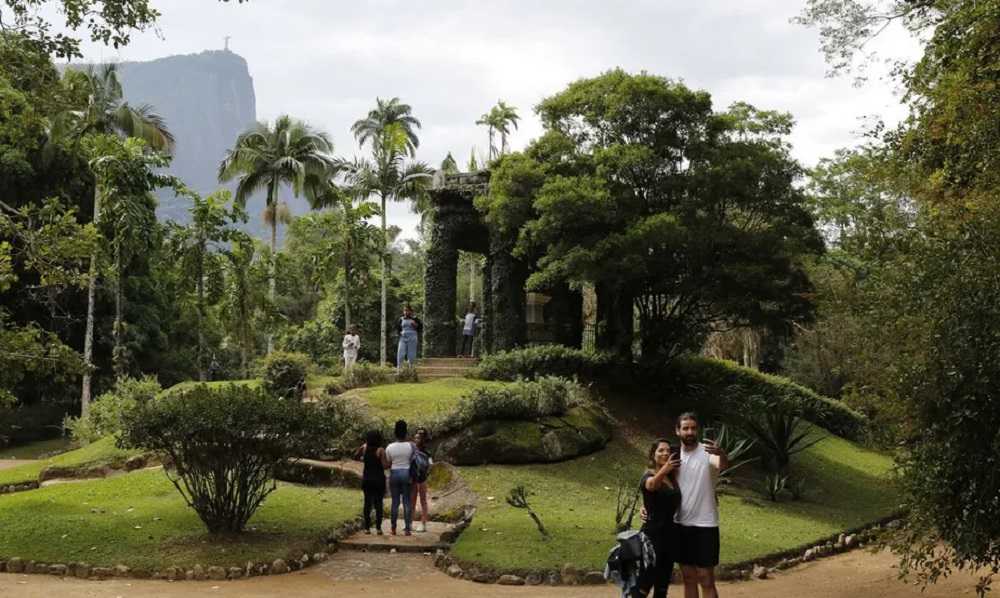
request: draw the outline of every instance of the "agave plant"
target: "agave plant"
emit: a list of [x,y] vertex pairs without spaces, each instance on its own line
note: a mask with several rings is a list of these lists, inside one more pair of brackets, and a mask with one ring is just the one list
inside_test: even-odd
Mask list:
[[775,402],[760,412],[746,416],[741,424],[748,437],[752,438],[766,458],[773,459],[779,471],[787,471],[790,466],[791,457],[809,448],[826,437],[812,435],[815,424],[804,420],[798,407],[789,402]]
[[721,423],[717,429],[716,443],[727,453],[730,466],[719,475],[723,478],[727,478],[738,468],[748,463],[758,460],[759,457],[751,456],[751,451],[757,442],[742,433],[738,426]]

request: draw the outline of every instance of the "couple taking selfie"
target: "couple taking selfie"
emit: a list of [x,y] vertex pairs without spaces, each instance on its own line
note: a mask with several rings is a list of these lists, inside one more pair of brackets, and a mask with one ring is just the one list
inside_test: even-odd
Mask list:
[[706,427],[703,441],[699,441],[697,415],[689,412],[678,416],[675,430],[681,446],[675,448],[665,437],[655,440],[649,450],[647,470],[640,479],[643,507],[640,514],[643,524],[641,530],[632,536],[637,545],[637,560],[632,575],[625,575],[623,596],[635,597],[666,598],[675,563],[679,565],[683,581],[685,598],[699,598],[699,587],[703,598],[717,598],[714,570],[719,563],[720,545],[718,504],[716,497],[716,485],[719,473],[729,466],[727,453],[715,442],[714,430]]

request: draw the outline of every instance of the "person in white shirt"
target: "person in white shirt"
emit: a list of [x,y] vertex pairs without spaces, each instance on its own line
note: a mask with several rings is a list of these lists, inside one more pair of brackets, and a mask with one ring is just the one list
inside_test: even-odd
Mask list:
[[698,598],[700,586],[703,598],[718,598],[718,593],[715,584],[715,568],[719,562],[720,543],[719,528],[719,515],[716,491],[718,474],[730,466],[726,452],[711,439],[698,440],[698,428],[697,415],[688,411],[677,418],[676,433],[681,442],[681,463],[677,478],[681,496],[681,503],[675,515],[677,548],[676,558],[681,570],[685,591],[684,598]]
[[404,519],[404,535],[410,536],[412,519],[411,502],[411,486],[410,465],[413,459],[414,443],[406,441],[407,431],[407,423],[403,420],[399,420],[395,423],[394,430],[395,442],[389,444],[385,449],[386,463],[390,470],[389,485],[391,500],[391,535],[397,535],[397,525],[399,506],[403,505]]
[[352,324],[348,327],[342,343],[344,363],[344,371],[345,375],[349,375],[353,372],[353,367],[357,359],[360,346],[360,338],[358,334],[356,325]]
[[[463,325],[462,345],[459,357],[472,356],[474,351],[474,341],[478,319],[475,311],[476,307],[475,302],[469,302],[466,315],[464,316]],[[468,353],[465,351],[468,346]]]

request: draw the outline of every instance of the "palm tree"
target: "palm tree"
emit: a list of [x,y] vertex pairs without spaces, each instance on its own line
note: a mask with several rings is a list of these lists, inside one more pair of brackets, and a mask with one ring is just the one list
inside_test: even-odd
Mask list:
[[433,171],[423,162],[404,162],[407,154],[409,135],[403,124],[398,122],[387,125],[378,136],[372,138],[372,159],[357,158],[350,162],[342,161],[337,168],[345,180],[348,196],[364,198],[374,195],[379,197],[381,205],[381,225],[383,240],[380,256],[381,270],[381,328],[380,363],[385,366],[386,360],[387,305],[387,254],[389,243],[386,216],[387,201],[413,200],[419,205],[426,202],[427,192]]
[[[50,140],[68,139],[75,149],[85,136],[111,134],[142,139],[153,149],[169,154],[174,149],[174,139],[162,118],[155,114],[149,103],[133,107],[124,101],[117,65],[105,64],[98,68],[90,65],[81,71],[68,69],[63,78],[63,83],[71,97],[85,97],[87,102],[81,109],[77,108],[67,110],[55,116],[51,125]],[[84,369],[81,399],[82,412],[86,415],[91,397],[93,362],[94,314],[96,287],[98,276],[98,257],[96,251],[91,257],[88,291],[86,326],[84,352]],[[93,216],[95,226],[99,224],[101,212],[101,193],[99,184],[95,182]]]
[[489,159],[492,159],[496,155],[497,151],[494,140],[494,134],[496,129],[497,121],[495,111],[495,107],[489,112],[483,114],[479,120],[474,124],[486,126],[488,127],[489,142],[488,149]]
[[[279,190],[282,185],[290,185],[296,197],[302,191],[308,176],[325,172],[332,164],[332,144],[327,134],[287,115],[280,115],[272,125],[261,121],[238,137],[234,146],[220,164],[218,175],[220,182],[226,183],[238,177],[238,182],[234,198],[234,206],[244,209],[250,197],[258,191],[266,191],[265,221],[271,228],[270,247],[269,300],[273,303],[276,292],[277,223],[280,219]],[[273,333],[269,333],[267,350],[269,354],[274,350]]]
[[[369,218],[379,214],[379,207],[375,202],[365,201],[364,197],[356,198],[336,186],[332,179],[337,173],[331,172],[331,176],[317,193],[312,194],[310,202],[313,209],[334,208],[340,211],[343,217],[341,235],[339,243],[344,274],[342,292],[346,328],[352,324],[352,305],[355,271],[355,258],[358,254],[365,255],[381,251],[384,237],[377,227],[368,222]],[[361,199],[360,203],[355,205],[355,199]]]
[[241,370],[245,379],[250,377],[250,363],[253,352],[253,333],[252,324],[256,309],[262,302],[259,292],[260,286],[258,282],[263,276],[264,267],[261,263],[260,255],[255,246],[254,240],[242,233],[234,241],[230,250],[224,250],[226,274],[223,295],[223,318],[228,324],[231,331],[237,338],[241,354]]
[[154,192],[157,187],[178,183],[174,178],[154,173],[154,169],[165,167],[168,163],[162,156],[148,153],[146,143],[136,138],[121,140],[118,136],[100,135],[85,139],[91,154],[98,156],[90,164],[103,195],[98,199],[106,204],[106,213],[111,233],[108,244],[116,280],[113,360],[116,376],[120,380],[125,374],[126,357],[123,336],[124,320],[123,305],[127,270],[134,258],[151,248],[152,232],[156,225]]
[[213,288],[221,285],[222,270],[218,260],[224,243],[234,240],[239,232],[229,226],[230,221],[243,219],[242,211],[235,207],[231,212],[226,207],[230,199],[229,191],[221,191],[204,198],[193,192],[188,193],[192,203],[189,209],[193,222],[185,227],[171,222],[170,253],[177,261],[188,285],[194,286],[196,308],[198,316],[198,347],[199,381],[207,382],[205,327],[206,302],[205,287],[207,281]]
[[361,147],[367,141],[371,140],[374,146],[390,124],[398,123],[404,132],[406,139],[406,149],[411,157],[415,157],[416,150],[419,146],[419,139],[414,129],[421,129],[421,122],[411,115],[412,110],[411,106],[402,102],[397,96],[387,101],[376,98],[376,108],[372,109],[365,118],[356,121],[350,129]]
[[509,146],[507,142],[507,138],[510,133],[509,125],[513,125],[515,131],[518,127],[518,122],[520,118],[517,114],[515,107],[509,106],[503,101],[499,100],[498,105],[491,110],[495,123],[495,127],[501,137],[501,155],[506,154],[509,150]]

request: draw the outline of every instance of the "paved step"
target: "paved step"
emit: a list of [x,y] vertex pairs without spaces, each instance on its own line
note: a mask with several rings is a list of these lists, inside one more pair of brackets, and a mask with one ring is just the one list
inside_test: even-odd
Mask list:
[[427,358],[418,360],[417,365],[419,367],[425,366],[430,367],[452,367],[470,369],[475,368],[478,363],[478,359],[466,358]]
[[456,525],[452,524],[432,521],[427,523],[427,532],[415,532],[410,536],[403,535],[402,528],[402,521],[400,516],[398,535],[393,537],[389,533],[389,523],[387,519],[383,524],[384,535],[378,535],[374,533],[367,535],[361,532],[340,541],[338,545],[340,549],[371,551],[389,551],[394,549],[398,552],[434,552],[438,549],[448,549],[449,543],[455,534]]
[[473,368],[444,367],[432,366],[417,366],[416,370],[419,376],[430,375],[436,375],[440,377],[459,377],[463,376]]

